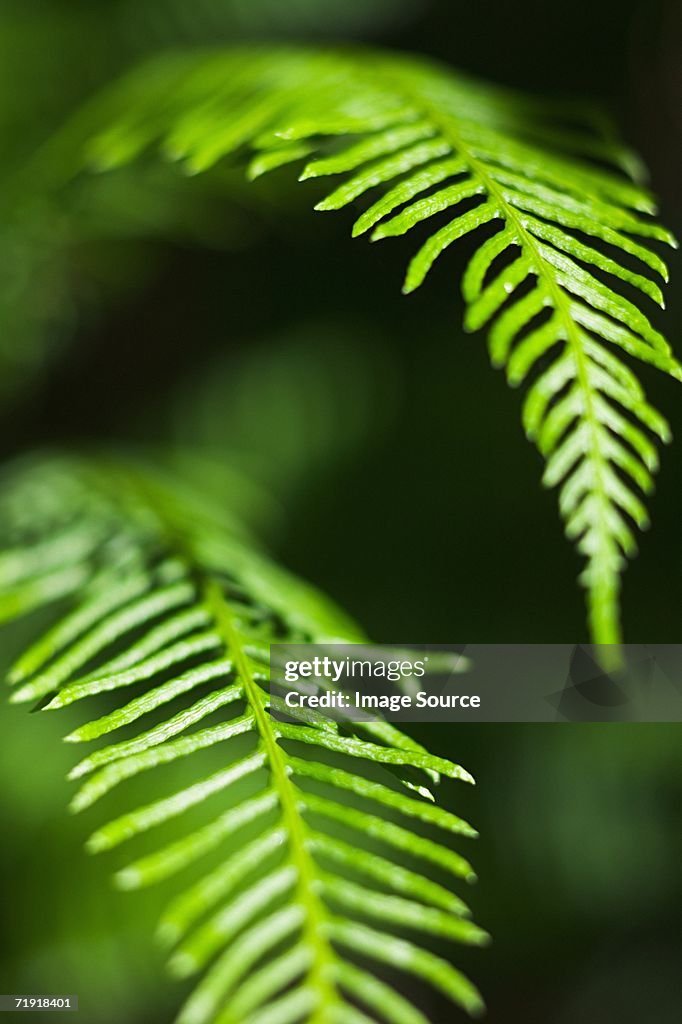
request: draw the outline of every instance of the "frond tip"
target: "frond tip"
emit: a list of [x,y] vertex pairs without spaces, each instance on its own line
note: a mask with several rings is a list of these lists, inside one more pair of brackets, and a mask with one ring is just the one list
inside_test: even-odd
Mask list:
[[629,177],[639,166],[629,151],[582,122],[585,111],[540,102],[475,83],[437,65],[400,55],[367,52],[243,49],[159,60],[125,79],[90,116],[86,159],[100,169],[127,163],[153,144],[193,174],[207,169],[227,155],[250,150],[249,177],[311,157],[300,175],[301,181],[339,175],[342,181],[315,208],[334,211],[372,197],[353,225],[354,236],[370,232],[373,241],[424,229],[425,240],[408,266],[404,292],[419,288],[437,258],[455,241],[484,229],[485,233],[463,277],[467,329],[489,326],[492,363],[504,367],[512,385],[531,378],[524,410],[525,430],[547,460],[544,484],[560,487],[560,509],[569,535],[587,561],[581,578],[587,590],[593,640],[604,645],[620,640],[618,601],[621,570],[635,549],[634,528],[647,524],[642,498],[651,488],[657,457],[653,439],[668,440],[668,428],[621,357],[622,352],[682,380],[682,373],[667,344],[639,307],[645,301],[664,304],[657,279],[667,280],[667,268],[650,243],[675,244],[671,235],[650,217],[656,210],[651,194]]
[[417,977],[472,1015],[483,1007],[477,988],[446,959],[429,948],[430,941],[482,944],[488,939],[445,880],[474,880],[473,868],[446,840],[476,836],[467,822],[418,793],[406,770],[424,772],[423,794],[438,776],[474,781],[460,766],[431,754],[387,722],[368,722],[346,727],[309,712],[303,721],[271,716],[268,685],[269,643],[353,641],[360,638],[352,625],[320,597],[273,566],[196,496],[191,498],[140,466],[57,460],[21,468],[8,478],[0,495],[0,526],[8,547],[0,557],[0,613],[9,618],[58,601],[72,605],[16,663],[9,676],[15,702],[40,701],[46,711],[106,696],[106,706],[67,736],[73,744],[106,737],[104,744],[82,758],[70,774],[81,782],[71,807],[79,812],[156,768],[187,762],[181,788],[134,807],[100,826],[87,841],[90,852],[107,851],[162,828],[165,837],[116,873],[120,889],[138,889],[195,869],[193,878],[170,903],[159,926],[159,938],[170,951],[170,970],[178,977],[202,975],[178,1017],[179,1024],[264,1024],[270,1022],[428,1024],[421,1011],[380,976],[383,965]]

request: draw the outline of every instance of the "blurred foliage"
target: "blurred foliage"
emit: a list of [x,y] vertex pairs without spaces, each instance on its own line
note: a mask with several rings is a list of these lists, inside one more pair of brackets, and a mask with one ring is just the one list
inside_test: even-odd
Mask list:
[[[0,14],[0,140],[3,156],[0,172],[0,244],[3,254],[0,270],[0,313],[3,329],[0,339],[0,401],[16,403],[28,385],[36,387],[35,374],[43,375],[88,308],[98,309],[103,300],[141,286],[151,272],[149,248],[127,254],[131,273],[112,279],[91,274],[91,249],[82,250],[89,237],[104,241],[124,237],[134,246],[162,233],[217,246],[247,245],[251,223],[247,215],[256,203],[239,174],[222,183],[219,216],[211,183],[189,190],[171,174],[158,170],[80,184],[64,204],[54,210],[41,198],[23,197],[25,163],[73,111],[89,98],[91,92],[142,57],[161,48],[212,44],[265,34],[268,38],[360,32],[402,22],[424,7],[421,0],[293,0],[283,8],[272,0],[198,0],[189,7],[177,0],[105,0],[95,5],[85,0],[4,0]],[[234,205],[225,208],[225,185]]]
[[400,407],[404,385],[388,347],[364,337],[362,327],[349,322],[320,320],[316,323],[305,322],[275,338],[253,339],[234,355],[222,355],[208,366],[199,366],[180,389],[173,412],[173,432],[179,449],[193,445],[265,485],[269,493],[288,504],[314,479],[342,472],[362,451],[382,443]]
[[135,172],[123,171],[113,175],[78,180],[59,204],[46,195],[23,195],[21,186],[9,181],[18,199],[0,226],[0,243],[4,256],[0,277],[0,313],[4,328],[0,342],[0,403],[13,407],[41,384],[65,347],[82,326],[97,320],[115,298],[123,301],[150,284],[164,265],[163,241],[229,250],[245,248],[260,238],[273,208],[278,209],[282,200],[266,190],[255,198],[240,174],[217,174],[189,186],[168,167],[148,167]]
[[44,139],[47,133],[67,111],[85,98],[92,89],[150,51],[182,45],[204,45],[260,36],[298,38],[307,33],[320,37],[377,31],[415,17],[426,9],[425,0],[292,0],[284,7],[275,0],[196,0],[189,6],[179,0],[103,0],[95,5],[87,0],[2,0],[0,42],[0,138],[18,152]]

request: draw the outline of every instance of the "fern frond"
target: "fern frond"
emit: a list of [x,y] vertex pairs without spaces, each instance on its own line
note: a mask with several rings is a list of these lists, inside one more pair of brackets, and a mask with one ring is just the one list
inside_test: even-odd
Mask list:
[[[120,889],[135,889],[165,880],[197,865],[202,869],[169,904],[158,934],[171,951],[170,967],[177,976],[204,974],[178,1016],[179,1024],[255,1024],[266,1021],[427,1023],[417,1007],[362,965],[378,961],[424,980],[472,1014],[482,1007],[477,989],[447,961],[428,947],[431,939],[480,944],[487,935],[471,922],[466,905],[434,876],[473,879],[472,867],[444,839],[476,835],[467,823],[422,795],[403,776],[409,769],[424,772],[423,794],[437,775],[472,781],[463,768],[431,754],[386,722],[357,723],[353,731],[311,713],[299,721],[271,716],[267,681],[270,643],[360,640],[356,629],[320,597],[272,565],[204,503],[137,465],[56,460],[23,467],[6,478],[0,497],[0,525],[8,547],[0,557],[0,614],[7,619],[57,601],[71,605],[11,668],[12,700],[55,709],[105,696],[107,704],[66,737],[72,744],[107,737],[75,766],[70,777],[81,781],[71,809],[84,811],[118,787],[154,769],[205,753],[221,754],[210,770],[188,767],[182,788],[133,808],[100,826],[87,841],[91,852],[111,850],[175,823],[177,832],[147,847],[115,875]],[[440,843],[420,831],[425,826],[444,835]]]
[[667,279],[667,269],[650,243],[675,244],[672,236],[652,219],[654,200],[638,181],[639,165],[631,153],[589,123],[578,108],[547,105],[476,83],[426,61],[374,52],[243,49],[164,59],[140,68],[85,114],[73,131],[89,136],[86,159],[102,170],[130,162],[154,144],[191,174],[206,170],[227,155],[251,151],[248,173],[251,178],[311,156],[300,179],[342,176],[342,181],[315,209],[332,211],[371,197],[352,228],[355,235],[370,232],[373,240],[402,235],[438,219],[407,268],[404,292],[416,290],[442,252],[462,237],[483,230],[462,282],[469,331],[488,325],[492,363],[505,368],[511,385],[529,381],[523,416],[524,428],[546,460],[544,485],[560,487],[560,514],[586,562],[581,578],[588,592],[589,620],[594,641],[607,644],[620,641],[618,602],[621,570],[635,550],[635,529],[648,523],[642,496],[651,490],[658,459],[654,439],[669,440],[668,428],[621,357],[623,353],[682,380],[682,373],[667,344],[639,306],[648,300],[663,305],[658,279]]

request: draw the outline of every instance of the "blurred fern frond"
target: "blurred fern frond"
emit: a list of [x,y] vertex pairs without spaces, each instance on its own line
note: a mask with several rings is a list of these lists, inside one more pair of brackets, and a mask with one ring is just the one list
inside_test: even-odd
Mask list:
[[[48,710],[98,698],[109,702],[66,738],[75,743],[108,738],[70,772],[82,784],[71,805],[78,812],[153,769],[220,752],[217,770],[186,769],[181,789],[130,809],[98,828],[87,843],[91,852],[109,850],[175,824],[180,834],[147,847],[115,876],[122,889],[145,887],[217,858],[176,893],[161,922],[160,937],[172,950],[170,966],[181,977],[205,972],[179,1014],[181,1024],[280,1022],[426,1024],[422,1011],[365,966],[368,960],[395,967],[428,983],[472,1013],[482,1005],[475,987],[447,961],[428,949],[432,938],[479,944],[486,939],[459,898],[431,874],[472,879],[470,864],[446,844],[422,834],[424,826],[454,837],[475,835],[469,825],[428,798],[428,787],[440,775],[472,781],[463,768],[431,754],[386,722],[358,723],[352,730],[311,713],[293,721],[271,717],[267,684],[269,645],[278,641],[309,642],[359,639],[358,630],[318,595],[274,566],[204,501],[138,465],[70,460],[47,460],[7,472],[0,496],[0,522],[6,546],[0,558],[0,618],[7,619],[57,603],[61,611],[53,625],[18,659],[9,675],[14,702],[42,702]],[[424,785],[406,780],[415,771]]]
[[141,66],[94,104],[61,141],[61,157],[73,161],[73,139],[87,137],[86,162],[101,169],[123,166],[154,146],[192,175],[206,170],[228,155],[250,152],[249,177],[307,159],[301,179],[340,176],[341,182],[315,209],[336,210],[371,196],[371,202],[354,221],[354,236],[370,232],[373,240],[396,236],[434,223],[407,270],[404,292],[416,290],[444,249],[470,233],[481,232],[462,282],[467,308],[465,326],[472,331],[490,323],[489,342],[493,364],[504,367],[512,386],[530,380],[523,413],[524,428],[546,459],[545,486],[560,486],[560,508],[567,532],[587,561],[581,579],[588,592],[589,621],[595,642],[618,643],[620,577],[626,558],[635,552],[635,529],[648,523],[642,496],[651,490],[658,459],[654,439],[669,440],[668,426],[647,400],[623,353],[682,380],[682,370],[641,306],[645,301],[664,304],[657,279],[668,279],[665,264],[649,243],[674,243],[673,237],[652,218],[655,202],[639,181],[640,164],[599,122],[577,106],[545,104],[465,79],[428,61],[374,52],[285,50],[251,48],[167,57]]
[[132,176],[84,184],[83,194],[71,198],[67,208],[49,209],[41,195],[24,210],[23,189],[26,164],[37,146],[96,90],[144,57],[163,48],[203,45],[262,35],[282,37],[364,31],[401,23],[423,6],[416,0],[295,0],[284,7],[275,0],[198,0],[190,6],[180,0],[115,0],[94,6],[86,0],[5,0],[0,7],[0,141],[2,148],[0,215],[0,406],[17,405],[35,385],[43,383],[45,366],[55,364],[63,350],[61,342],[75,333],[83,315],[83,298],[119,295],[122,282],[93,278],[91,251],[83,253],[83,241],[124,238],[136,242],[153,238],[162,228],[166,237],[200,240],[203,245],[229,246],[234,234],[243,239],[257,224],[246,209],[240,216],[239,201],[244,192],[242,181],[222,181],[222,193],[229,189],[237,224],[232,224],[226,210],[218,218],[210,189],[181,190],[155,167],[149,180],[137,170]]

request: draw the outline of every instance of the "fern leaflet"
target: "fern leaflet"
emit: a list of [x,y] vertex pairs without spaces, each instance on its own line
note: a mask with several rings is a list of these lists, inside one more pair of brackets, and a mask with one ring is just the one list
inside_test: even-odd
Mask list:
[[[480,945],[487,935],[471,922],[466,905],[431,874],[472,879],[472,869],[461,855],[421,833],[422,826],[440,829],[445,836],[475,836],[470,825],[427,798],[429,785],[440,775],[472,782],[463,768],[431,754],[386,722],[359,723],[353,732],[312,712],[295,721],[271,717],[267,679],[270,642],[359,640],[357,630],[318,596],[273,566],[204,503],[140,466],[72,460],[25,465],[6,478],[0,506],[0,521],[9,546],[0,557],[0,617],[7,619],[59,601],[72,604],[15,664],[9,676],[15,702],[40,701],[49,710],[97,697],[109,699],[110,709],[80,726],[66,738],[75,744],[105,737],[107,742],[82,759],[70,774],[82,782],[71,809],[82,812],[119,786],[147,772],[205,752],[227,751],[208,775],[198,769],[183,788],[124,813],[98,828],[87,842],[91,852],[107,851],[203,812],[203,819],[124,866],[115,877],[123,890],[148,886],[215,858],[169,905],[158,935],[172,950],[170,968],[181,977],[205,972],[179,1014],[179,1024],[262,1024],[276,1022],[427,1024],[419,1008],[353,958],[396,967],[427,982],[473,1014],[482,1007],[478,991],[457,969],[428,948],[428,937]],[[128,726],[123,739],[108,738]],[[409,781],[415,770],[424,782]]]

